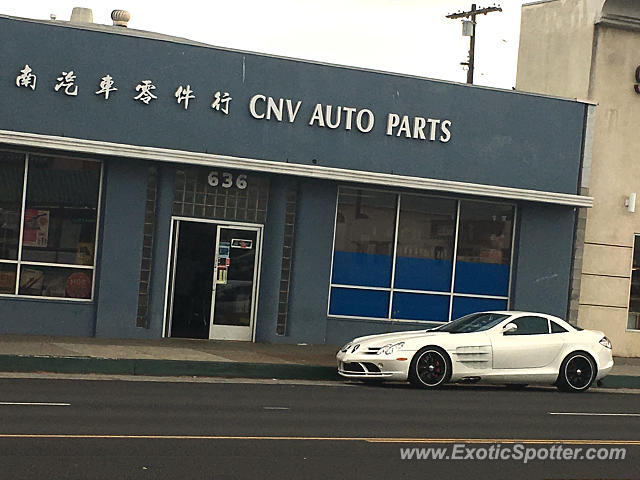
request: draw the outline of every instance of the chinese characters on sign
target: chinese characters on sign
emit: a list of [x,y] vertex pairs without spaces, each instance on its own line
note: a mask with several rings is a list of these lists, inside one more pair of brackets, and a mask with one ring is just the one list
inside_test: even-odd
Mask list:
[[[60,75],[56,79],[57,83],[54,86],[54,91],[63,93],[69,96],[77,96],[79,88],[76,81],[77,76],[72,69],[68,71],[62,71]],[[152,80],[147,79],[142,81],[135,86],[135,89],[138,94],[132,98],[148,105],[151,101],[159,98],[152,91],[157,89]],[[32,68],[26,63],[14,80],[17,87],[29,88],[34,91],[36,90],[37,77]],[[103,96],[105,100],[109,99],[111,93],[118,91],[114,78],[109,74],[107,74],[99,80],[99,89],[93,93]],[[229,104],[232,98],[228,92],[222,93],[218,91],[214,93],[214,100],[210,107],[217,111],[220,111],[226,115],[229,115]],[[189,84],[185,86],[179,85],[174,94],[178,104],[181,104],[186,111],[189,106],[189,101],[195,99],[195,95]]]
[[640,66],[638,66],[635,73],[635,78],[636,82],[634,86],[634,89],[636,93],[640,94]]
[[64,87],[64,93],[69,96],[77,96],[78,90],[78,86],[74,84],[76,77],[74,74],[73,70],[66,72],[63,71],[60,77],[57,77],[57,81],[60,82],[55,85],[54,90],[57,92]]
[[184,109],[187,110],[188,108],[189,100],[195,98],[189,84],[185,88],[181,84],[177,89],[174,94],[177,100],[178,105],[182,102],[184,103]]
[[113,91],[117,91],[117,88],[114,87],[114,81],[111,76],[107,74],[106,76],[102,77],[101,81],[99,85],[100,89],[94,93],[98,95],[103,94],[107,101],[109,97],[109,93]]
[[20,70],[21,74],[16,77],[16,86],[21,87],[28,87],[35,91],[36,85],[36,79],[37,81],[36,75],[32,73],[32,70],[27,63],[21,72]]
[[218,111],[222,111],[225,115],[229,113],[229,104],[232,98],[228,92],[224,92],[221,97],[221,92],[219,91],[214,93],[214,100],[212,104],[211,103],[211,108]]
[[140,92],[133,100],[139,100],[144,103],[148,105],[152,99],[157,99],[157,96],[151,93],[151,89],[152,90],[156,89],[151,80],[145,80],[136,86],[136,91]]

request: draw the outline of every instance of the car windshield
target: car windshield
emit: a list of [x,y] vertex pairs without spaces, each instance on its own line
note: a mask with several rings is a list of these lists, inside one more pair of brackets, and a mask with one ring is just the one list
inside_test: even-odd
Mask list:
[[442,331],[452,333],[464,333],[484,331],[494,326],[510,316],[506,314],[494,313],[484,313],[474,313],[459,318],[449,323],[443,325],[435,329],[435,331]]

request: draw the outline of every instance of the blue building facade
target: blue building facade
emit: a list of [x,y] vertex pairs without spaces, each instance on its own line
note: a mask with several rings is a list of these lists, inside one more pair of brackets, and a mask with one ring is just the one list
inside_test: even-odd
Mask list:
[[580,102],[221,49],[126,28],[0,17],[0,332],[138,338],[180,337],[271,342],[339,343],[356,335],[429,326],[483,309],[526,309],[566,316],[572,267],[576,208],[590,206],[593,199],[578,195],[585,153],[585,127],[590,107]]

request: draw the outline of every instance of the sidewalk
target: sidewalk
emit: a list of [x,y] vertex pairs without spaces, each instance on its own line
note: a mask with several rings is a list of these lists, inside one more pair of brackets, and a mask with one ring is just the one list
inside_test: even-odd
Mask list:
[[0,372],[33,372],[176,376],[203,376],[324,380],[338,380],[335,361],[335,354],[340,346],[324,345],[298,345],[181,339],[175,338],[147,340],[23,335],[0,335]]
[[[181,339],[175,338],[147,340],[23,335],[0,335],[0,372],[34,372],[174,376],[198,376],[322,380],[338,380],[335,362],[335,355],[339,347],[334,345],[299,345]],[[640,388],[640,358],[617,358],[611,374],[601,381],[599,386],[607,388]]]

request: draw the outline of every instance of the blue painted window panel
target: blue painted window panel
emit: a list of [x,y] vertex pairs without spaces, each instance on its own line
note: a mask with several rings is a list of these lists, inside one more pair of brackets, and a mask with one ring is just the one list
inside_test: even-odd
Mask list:
[[509,276],[509,265],[485,263],[463,262],[458,261],[456,264],[456,274],[454,292],[461,293],[500,296],[507,296],[508,292]]
[[330,315],[341,315],[361,317],[388,318],[388,308],[390,296],[390,292],[386,291],[352,289],[332,287],[329,312]]
[[394,288],[417,290],[438,291],[450,291],[451,284],[452,262],[448,260],[442,260],[406,257],[396,257],[396,270],[394,282]]
[[449,300],[450,296],[394,292],[393,301],[392,318],[414,320],[448,321]]
[[470,313],[491,310],[507,310],[507,301],[505,300],[464,297],[454,297],[453,301],[452,316],[452,320],[459,318]]
[[334,251],[332,283],[336,284],[377,287],[390,287],[390,283],[392,259],[391,255],[356,253],[356,252]]

